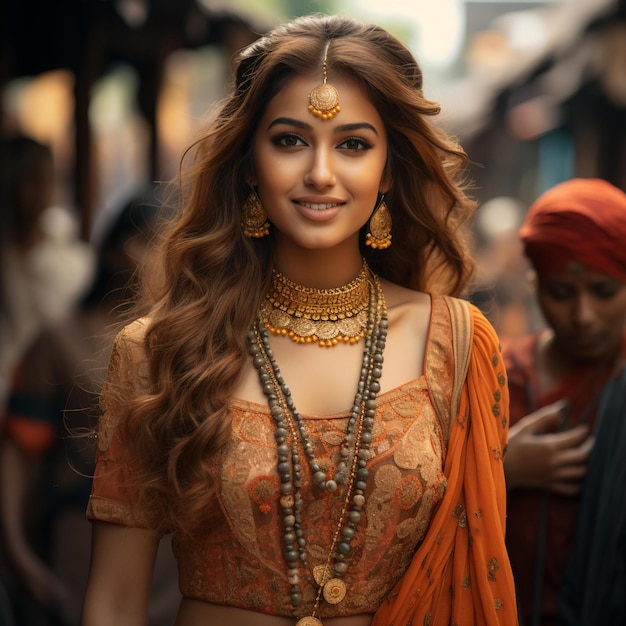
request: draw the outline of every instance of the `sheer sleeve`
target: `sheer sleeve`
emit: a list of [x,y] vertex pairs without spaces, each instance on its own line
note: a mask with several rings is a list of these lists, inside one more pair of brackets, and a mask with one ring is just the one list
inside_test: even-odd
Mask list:
[[513,578],[505,545],[506,494],[503,464],[503,456],[508,434],[508,413],[509,401],[506,373],[494,329],[477,309],[472,306],[472,337],[469,367],[456,416],[452,424],[444,471],[448,480],[447,491],[432,519],[425,540],[417,550],[410,567],[375,615],[373,626],[404,626],[408,624],[483,626],[515,626],[518,622]]
[[146,362],[143,344],[146,321],[139,320],[122,329],[115,338],[109,363],[107,376],[100,395],[101,414],[97,428],[97,445],[95,473],[87,509],[87,519],[111,522],[132,527],[152,528],[150,512],[138,509],[133,491],[134,487],[133,459],[123,440],[119,427],[124,404],[146,387]]

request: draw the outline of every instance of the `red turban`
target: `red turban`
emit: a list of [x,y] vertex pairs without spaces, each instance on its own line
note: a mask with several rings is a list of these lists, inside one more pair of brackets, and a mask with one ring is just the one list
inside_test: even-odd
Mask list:
[[577,178],[558,184],[541,195],[530,207],[519,232],[527,256],[539,274],[544,275],[563,269],[571,262],[575,261],[593,270],[626,282],[626,193],[604,180]]

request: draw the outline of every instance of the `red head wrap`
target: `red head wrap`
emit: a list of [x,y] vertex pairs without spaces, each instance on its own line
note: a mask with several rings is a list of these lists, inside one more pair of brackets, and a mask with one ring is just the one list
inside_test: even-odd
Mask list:
[[626,282],[626,194],[606,181],[599,179],[572,179],[555,186],[544,193],[531,205],[519,232],[527,256],[539,274],[544,275],[563,269],[571,262],[575,261],[591,269]]

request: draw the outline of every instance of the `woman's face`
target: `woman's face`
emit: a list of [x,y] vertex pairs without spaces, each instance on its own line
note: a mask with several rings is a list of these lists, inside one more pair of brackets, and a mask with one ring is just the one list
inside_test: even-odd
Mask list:
[[594,361],[613,356],[620,347],[626,321],[626,284],[610,276],[579,267],[567,269],[538,277],[538,300],[547,323],[554,330],[554,338],[559,350],[575,361]]
[[308,111],[308,95],[320,82],[320,72],[310,76],[293,77],[280,92],[270,100],[255,134],[253,150],[254,171],[251,182],[257,187],[259,196],[277,236],[277,245],[310,250],[328,249],[344,244],[358,246],[358,233],[375,208],[379,192],[386,191],[382,178],[387,158],[387,137],[382,119],[359,84],[344,76],[335,75],[329,82],[338,90],[341,111],[330,120],[322,120]]

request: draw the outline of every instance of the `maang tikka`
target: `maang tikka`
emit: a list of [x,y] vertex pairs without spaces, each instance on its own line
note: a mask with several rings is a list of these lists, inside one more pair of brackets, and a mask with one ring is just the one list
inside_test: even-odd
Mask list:
[[340,111],[339,98],[338,92],[332,85],[328,84],[327,63],[327,57],[330,41],[328,41],[325,46],[322,66],[323,82],[312,90],[309,95],[309,111],[314,115],[324,120],[328,120],[334,117]]
[[392,220],[390,212],[384,200],[384,196],[382,196],[380,201],[369,220],[368,229],[365,241],[366,245],[374,249],[387,249],[391,244],[391,236]]
[[241,211],[241,226],[245,236],[252,238],[260,238],[269,234],[269,224],[266,213],[255,189],[252,188],[249,195],[244,204]]

